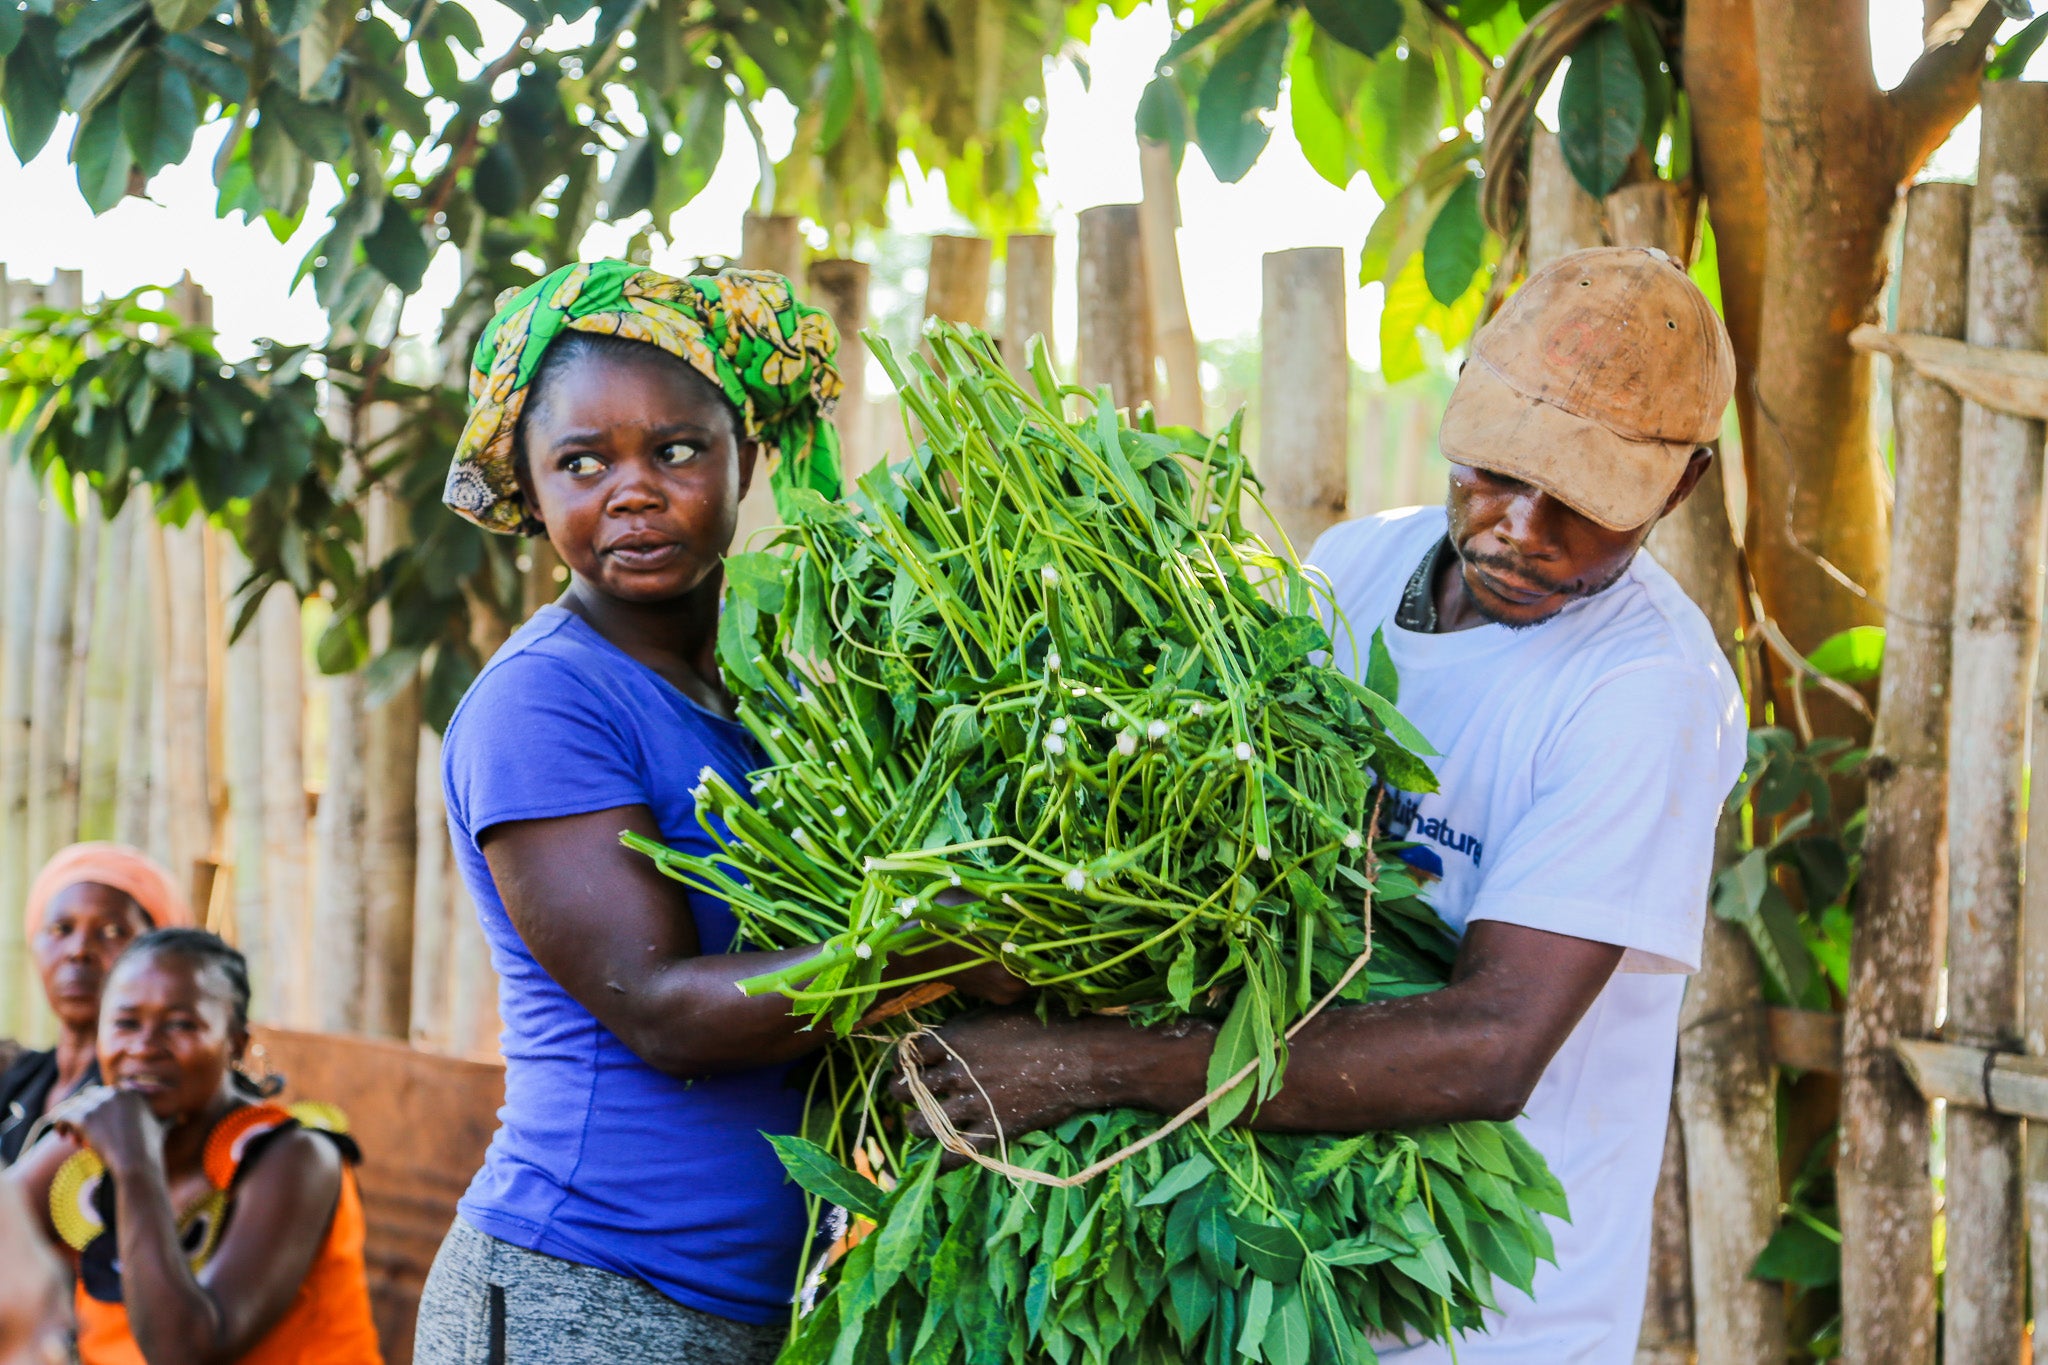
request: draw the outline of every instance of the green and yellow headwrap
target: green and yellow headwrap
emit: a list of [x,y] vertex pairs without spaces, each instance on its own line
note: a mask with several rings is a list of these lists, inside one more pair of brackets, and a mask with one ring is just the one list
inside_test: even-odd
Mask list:
[[778,508],[793,488],[810,488],[836,500],[842,493],[837,433],[828,420],[843,387],[835,363],[838,335],[827,313],[797,301],[788,280],[773,273],[726,270],[713,277],[674,278],[627,262],[608,260],[567,266],[511,295],[479,339],[471,366],[469,416],[457,446],[442,498],[449,507],[490,531],[529,530],[514,476],[513,438],[529,388],[549,345],[566,331],[612,334],[653,345],[681,359],[718,386],[740,412],[745,433],[763,444]]

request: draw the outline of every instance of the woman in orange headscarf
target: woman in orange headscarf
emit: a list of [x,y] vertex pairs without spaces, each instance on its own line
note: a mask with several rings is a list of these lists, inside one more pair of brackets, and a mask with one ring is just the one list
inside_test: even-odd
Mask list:
[[28,944],[49,1003],[60,1024],[59,1040],[53,1049],[22,1054],[0,1072],[0,1168],[13,1163],[42,1116],[59,1102],[98,1081],[95,1047],[102,989],[113,963],[136,937],[154,928],[191,927],[195,915],[168,872],[141,851],[118,843],[92,842],[72,845],[54,856],[31,885],[25,915]]

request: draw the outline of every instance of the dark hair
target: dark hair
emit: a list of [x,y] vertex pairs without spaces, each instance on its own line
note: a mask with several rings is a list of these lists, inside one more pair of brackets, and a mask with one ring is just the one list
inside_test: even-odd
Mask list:
[[196,928],[167,928],[153,930],[134,939],[122,954],[116,966],[130,958],[156,953],[173,953],[196,965],[217,967],[228,981],[234,1021],[238,1028],[247,1029],[251,990],[246,957],[216,934]]
[[615,334],[568,330],[560,334],[543,354],[538,367],[529,383],[527,397],[514,430],[513,447],[515,472],[522,481],[530,481],[530,466],[526,440],[527,425],[534,412],[543,405],[546,385],[558,372],[585,358],[603,362],[626,363],[647,359],[650,354],[670,362],[709,388],[730,412],[736,434],[744,430],[741,414],[721,387],[680,358],[651,343]]
[[[129,958],[152,953],[172,953],[199,967],[216,967],[227,980],[234,1025],[246,1034],[249,1024],[250,987],[247,960],[242,953],[213,932],[191,928],[155,929],[135,938],[117,961],[117,967]],[[285,1083],[283,1076],[252,1077],[237,1064],[231,1068],[235,1087],[250,1099],[268,1099],[282,1091]]]

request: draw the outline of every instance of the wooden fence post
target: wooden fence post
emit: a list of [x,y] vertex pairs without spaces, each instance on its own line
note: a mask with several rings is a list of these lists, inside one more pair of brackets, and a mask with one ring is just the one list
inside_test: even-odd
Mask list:
[[141,570],[150,563],[155,525],[154,510],[138,497],[124,510],[128,576],[116,589],[122,596],[125,621],[120,644],[119,666],[122,679],[113,837],[138,848],[150,848],[158,779],[155,757],[155,722],[160,698],[157,636],[163,625],[154,609],[155,597],[149,575]]
[[1268,253],[1263,256],[1260,447],[1256,463],[1265,487],[1265,503],[1298,555],[1306,555],[1314,540],[1348,513],[1350,361],[1347,342],[1343,251],[1325,246]]
[[840,257],[814,260],[809,267],[808,286],[812,301],[831,315],[840,339],[838,366],[844,388],[833,420],[840,437],[842,469],[848,486],[873,463],[872,442],[865,388],[867,348],[859,333],[867,326],[870,267],[864,262]]
[[743,218],[741,251],[738,264],[748,269],[772,271],[789,279],[793,285],[802,281],[806,244],[801,232],[800,218],[787,215],[766,215],[748,211]]
[[926,294],[921,318],[937,317],[969,326],[982,327],[986,325],[992,252],[992,243],[985,237],[940,234],[932,237]]
[[[1163,143],[1141,139],[1139,146],[1143,195],[1139,222],[1147,276],[1153,338],[1164,372],[1166,391],[1155,404],[1163,423],[1201,427],[1203,411],[1198,348],[1187,305],[1176,234],[1181,222],[1172,149]],[[1340,287],[1334,296],[1341,316],[1345,291]],[[1348,353],[1341,348],[1348,377]],[[1307,543],[1297,546],[1305,552]]]
[[[1994,1049],[2021,1043],[2019,947],[2024,744],[2040,610],[2039,567],[2042,539],[2043,423],[1964,403],[1959,501],[1971,514],[1959,524],[1950,720],[1948,991],[1947,1041]],[[2048,83],[1985,82],[1979,182],[1973,197],[1966,334],[1972,344],[2039,351],[2048,335]],[[2023,1337],[2022,1280],[2021,1124],[2018,1120],[1989,1111],[1951,1105],[1947,1117],[1947,1265],[1943,1358],[1958,1362],[2004,1362],[2019,1359]]]
[[[421,689],[417,671],[365,714],[363,865],[366,939],[363,1025],[365,1032],[402,1040],[409,1036],[417,844],[416,786],[421,718]],[[368,494],[368,550],[371,563],[379,563],[406,540],[407,511],[386,487],[373,487]],[[373,658],[390,646],[391,625],[389,604],[381,604],[370,614],[369,635]],[[394,405],[379,403],[365,412],[366,436],[372,443],[390,432],[397,418]]]
[[130,629],[137,519],[148,514],[145,497],[132,497],[111,522],[102,525],[92,575],[93,609],[84,666],[79,775],[79,837],[88,841],[118,838],[119,779],[126,697],[131,686],[147,687],[146,676],[131,683],[123,668]]
[[[262,664],[260,633],[254,623],[241,639],[227,646],[223,682],[224,706],[229,722],[223,727],[224,773],[228,791],[228,820],[224,854],[227,861],[237,944],[249,960],[253,1017],[271,1018],[280,972],[271,935],[264,864]],[[232,539],[224,536],[221,546],[221,590],[225,604],[248,571],[248,563]]]
[[38,570],[34,660],[30,696],[26,865],[31,875],[68,841],[65,826],[66,787],[75,801],[75,775],[67,782],[67,723],[72,685],[73,632],[77,590],[78,528],[53,492],[43,507]]
[[[1708,913],[1700,971],[1688,983],[1682,1008],[1674,1103],[1682,1140],[1669,1145],[1659,1191],[1682,1182],[1686,1197],[1676,1206],[1677,1227],[1657,1227],[1667,1254],[1653,1262],[1649,1304],[1648,1324],[1668,1333],[1681,1290],[1668,1279],[1680,1267],[1690,1276],[1689,1318],[1700,1365],[1748,1365],[1785,1358],[1787,1333],[1783,1293],[1777,1285],[1751,1278],[1750,1269],[1777,1227],[1778,1188],[1774,1130],[1775,1091],[1762,986],[1753,952],[1738,929]],[[1690,498],[1653,530],[1648,549],[1701,609],[1734,666],[1742,593],[1721,458],[1718,454]],[[1605,202],[1617,244],[1649,246],[1676,254],[1676,226],[1669,183],[1658,181],[1624,187]],[[1568,209],[1572,232],[1583,232],[1583,203],[1593,205],[1596,232],[1600,205],[1581,192],[1563,165],[1553,139],[1537,160],[1544,182],[1532,171],[1532,205],[1539,191]],[[1736,826],[1725,815],[1717,838],[1716,867],[1733,860]],[[1600,243],[1548,231],[1546,250],[1560,253]],[[1660,1216],[1673,1219],[1670,1201],[1659,1198]],[[1555,258],[1531,256],[1532,269]]]
[[[28,788],[37,570],[42,523],[40,504],[41,482],[25,462],[14,467],[7,482],[3,555],[7,599],[0,606],[0,924],[20,924],[27,887],[36,870],[28,865]],[[0,992],[4,992],[5,1014],[0,1017],[0,1036],[19,1036],[30,1013],[24,944],[20,934],[0,934]]]
[[1028,383],[1029,341],[1034,336],[1042,336],[1053,358],[1055,290],[1056,286],[1055,239],[1051,234],[1017,234],[1007,236],[1005,250],[1004,305],[1002,352],[1007,367],[1022,381]]
[[453,864],[441,779],[442,737],[430,730],[421,731],[416,774],[416,846],[410,1024],[410,1038],[416,1045],[443,1051],[451,1050],[449,999],[452,982],[451,940],[452,928],[448,880],[459,875]]
[[363,1032],[365,1027],[366,887],[363,848],[366,831],[366,782],[364,753],[367,741],[363,676],[360,670],[321,678],[328,706],[325,786],[321,792],[315,823],[311,968],[311,985],[317,1028],[332,1032]]
[[[215,856],[213,744],[204,523],[196,518],[181,527],[163,526],[153,543],[153,570],[160,583],[159,675],[164,698],[163,767],[160,773],[172,871],[190,890],[194,907],[203,916],[209,902]],[[171,292],[171,310],[189,325],[210,324],[211,303],[188,274]]]
[[[1932,1365],[1937,1345],[1929,1107],[1890,1050],[1893,1041],[1932,1033],[1947,902],[1947,803],[1951,620],[1954,606],[1962,403],[1951,390],[1900,365],[1893,368],[1897,482],[1892,538],[1888,635],[1871,749],[1868,816],[1844,1023],[1843,1110],[1836,1176],[1843,1237],[1842,1297],[1845,1356],[1867,1365]],[[1907,201],[1896,330],[1961,338],[1965,328],[1971,190],[1967,185],[1928,183],[1911,189]],[[2048,867],[2048,820],[2029,836],[2037,867]],[[2035,735],[2036,757],[2048,761],[2048,734]],[[2048,901],[2048,886],[2028,884],[2029,898]]]
[[1115,204],[1088,208],[1079,214],[1078,296],[1080,301],[1076,368],[1080,384],[1091,389],[1108,384],[1118,406],[1134,411],[1154,398],[1154,347],[1150,324],[1151,304],[1140,227],[1139,205]]
[[304,720],[305,695],[304,642],[301,607],[293,588],[280,583],[269,588],[254,623],[260,653],[263,859],[268,938],[275,976],[267,991],[272,1021],[304,1027],[315,1020],[310,993],[308,860]]

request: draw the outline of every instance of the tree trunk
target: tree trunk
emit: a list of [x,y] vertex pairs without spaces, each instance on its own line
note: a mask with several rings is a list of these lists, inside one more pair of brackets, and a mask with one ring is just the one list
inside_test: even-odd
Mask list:
[[986,324],[992,249],[989,239],[977,236],[935,235],[932,239],[923,317],[935,317],[980,328]]
[[1570,172],[1564,160],[1559,137],[1540,125],[1532,134],[1530,146],[1527,259],[1531,271],[1570,252],[1605,245],[1600,202],[1585,191]]
[[[1200,427],[1203,415],[1198,346],[1187,307],[1177,241],[1181,219],[1172,150],[1165,144],[1141,139],[1139,147],[1143,190],[1140,223],[1150,301],[1150,319],[1155,346],[1164,370],[1166,392],[1156,401],[1161,422]],[[1340,311],[1346,291],[1340,259],[1334,296]],[[1340,335],[1336,354],[1349,366],[1347,339]]]
[[1263,299],[1261,325],[1261,424],[1257,465],[1265,490],[1265,503],[1296,553],[1305,556],[1317,537],[1347,515],[1350,358],[1347,345],[1343,251],[1328,246],[1267,253],[1263,258]]
[[1668,1121],[1664,1156],[1653,1204],[1651,1256],[1648,1289],[1634,1365],[1691,1365],[1695,1361],[1686,1165],[1682,1126],[1675,1100]]
[[[1961,403],[1950,390],[1899,365],[1893,370],[1898,506],[1891,551],[1893,589],[1878,714],[1871,746],[1868,826],[1844,1026],[1843,1111],[1837,1175],[1843,1234],[1842,1296],[1845,1356],[1859,1365],[1930,1365],[1935,1357],[1936,1323],[1929,1109],[1890,1050],[1893,1040],[1932,1033],[1947,902],[1947,829],[1950,630],[1954,604]],[[1908,201],[1897,330],[1955,337],[1964,335],[1971,190],[1962,184],[1926,184],[1913,189]],[[2042,822],[2042,863],[2048,867],[2048,822]]]
[[1150,324],[1151,308],[1137,204],[1115,204],[1084,209],[1079,216],[1078,296],[1080,301],[1076,368],[1080,385],[1092,389],[1108,384],[1118,406],[1134,411],[1154,397],[1154,347]]
[[263,763],[262,813],[264,845],[263,864],[269,939],[276,978],[264,997],[271,1002],[271,1020],[297,1027],[311,1026],[316,1017],[312,1006],[310,944],[304,718],[305,696],[303,627],[299,601],[288,584],[270,587],[254,624],[261,655],[261,736]]
[[[366,924],[364,1030],[372,1034],[402,1040],[409,1036],[417,824],[415,805],[421,713],[421,692],[417,672],[366,714],[363,869]],[[395,550],[405,535],[406,517],[389,490],[372,488],[368,508],[369,556],[377,564]],[[368,627],[373,654],[388,649],[391,631],[390,610],[387,603],[374,610]],[[369,414],[376,419],[390,410],[383,404]]]
[[1029,360],[1029,341],[1034,336],[1043,337],[1050,357],[1058,364],[1054,344],[1054,312],[1057,275],[1055,260],[1055,238],[1050,234],[1011,234],[1006,242],[1002,351],[1006,362],[1013,374],[1024,380]]
[[[1948,1041],[1992,1048],[2012,1047],[2021,1041],[2019,943],[2025,730],[2040,611],[2039,563],[2042,550],[2043,424],[1964,403],[1959,504],[1972,512],[1959,526],[1949,743],[1951,761],[1948,812],[1950,855]],[[1980,345],[2039,351],[2048,340],[2048,84],[2013,82],[1986,86],[1979,187],[1973,197],[1966,339]],[[1953,1105],[1947,1115],[1947,1268],[1943,1357],[1952,1361],[2006,1362],[2018,1359],[2023,1335],[2022,1286],[2021,1126],[2018,1119]]]
[[810,264],[808,282],[812,301],[830,313],[840,337],[838,363],[843,389],[833,421],[840,437],[842,470],[849,485],[873,463],[866,396],[867,346],[859,334],[868,324],[869,265],[862,261],[835,258],[815,260]]

